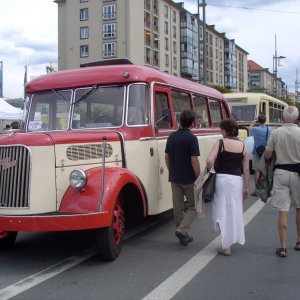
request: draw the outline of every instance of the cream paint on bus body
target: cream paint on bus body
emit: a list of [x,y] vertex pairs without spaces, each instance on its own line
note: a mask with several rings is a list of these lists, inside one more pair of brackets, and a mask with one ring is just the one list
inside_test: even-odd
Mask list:
[[[59,209],[62,199],[66,191],[70,184],[69,177],[70,173],[75,169],[80,169],[84,171],[94,168],[98,167],[102,168],[102,157],[91,158],[85,158],[78,160],[70,160],[67,155],[67,151],[68,147],[81,146],[98,145],[102,145],[102,143],[80,143],[76,144],[61,144],[55,145],[56,161],[57,168],[56,171],[57,198],[57,209]],[[122,158],[120,144],[119,142],[108,142],[112,149],[111,156],[106,158],[106,167],[121,167],[122,163],[121,158]],[[89,153],[86,155],[90,155]],[[98,179],[101,180],[101,178]]]
[[0,209],[1,213],[4,213],[8,215],[21,215],[38,214],[47,212],[51,212],[56,210],[56,198],[55,175],[55,169],[54,146],[33,146],[28,148],[30,152],[31,160],[31,168],[30,183],[29,196],[30,194],[29,203],[29,208],[5,209]]

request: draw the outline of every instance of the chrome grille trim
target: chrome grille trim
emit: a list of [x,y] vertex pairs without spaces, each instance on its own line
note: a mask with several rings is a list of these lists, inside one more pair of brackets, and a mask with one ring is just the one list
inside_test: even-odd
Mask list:
[[29,199],[31,164],[31,158],[29,149],[23,146],[17,145],[8,146],[0,147],[0,209],[21,208],[29,208]]
[[[87,144],[85,145],[73,145],[68,147],[66,151],[66,155],[69,160],[74,161],[84,160],[95,159],[101,159],[103,155],[103,145],[101,144]],[[105,155],[105,157],[111,157],[113,153],[113,149],[111,145],[110,144],[106,144]]]

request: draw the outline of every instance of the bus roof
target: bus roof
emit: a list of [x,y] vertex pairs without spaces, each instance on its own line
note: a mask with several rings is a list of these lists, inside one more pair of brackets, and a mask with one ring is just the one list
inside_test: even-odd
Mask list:
[[213,98],[225,99],[223,95],[218,91],[214,89],[194,82],[186,79],[168,74],[148,67],[127,64],[124,65],[94,66],[60,71],[47,74],[36,78],[29,82],[26,87],[26,93],[34,93],[47,91],[82,87],[94,85],[121,84],[126,84],[134,82],[148,82],[146,83],[156,82],[174,86],[183,90],[190,91]]
[[[225,93],[224,96],[228,101],[229,105],[237,105],[254,104],[258,103],[259,100],[267,100],[284,106],[288,106],[288,104],[283,101],[282,101],[267,94],[263,93]],[[244,101],[239,102],[238,100],[243,100],[241,99],[246,99],[246,102]],[[237,101],[230,101],[230,99],[234,99]]]

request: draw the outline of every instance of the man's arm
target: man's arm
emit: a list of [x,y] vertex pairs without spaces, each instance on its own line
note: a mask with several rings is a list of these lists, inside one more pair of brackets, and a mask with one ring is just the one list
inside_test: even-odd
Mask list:
[[197,178],[198,176],[199,178],[200,172],[200,164],[197,156],[191,156],[191,161],[194,172]]
[[271,159],[273,154],[273,151],[265,151],[264,154],[264,158],[267,160]]
[[169,157],[167,153],[165,153],[165,162],[168,169],[169,171]]

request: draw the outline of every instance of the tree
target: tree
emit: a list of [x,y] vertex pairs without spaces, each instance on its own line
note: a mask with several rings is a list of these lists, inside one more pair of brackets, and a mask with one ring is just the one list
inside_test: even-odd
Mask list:
[[229,88],[227,88],[223,86],[211,84],[208,85],[208,86],[215,89],[224,94],[225,93],[230,93],[233,91]]

